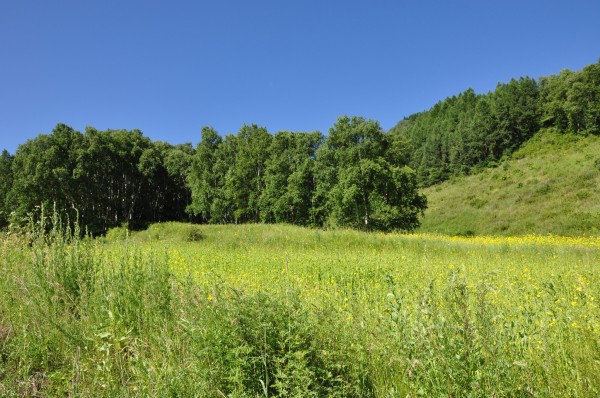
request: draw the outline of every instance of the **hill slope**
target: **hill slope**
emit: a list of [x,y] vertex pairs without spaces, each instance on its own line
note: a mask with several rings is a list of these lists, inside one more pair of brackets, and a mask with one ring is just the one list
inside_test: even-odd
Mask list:
[[491,234],[514,235],[531,233],[542,234],[548,233],[564,235],[583,234],[600,235],[600,136],[584,137],[558,134],[552,130],[542,130],[519,149],[513,156],[498,167],[485,170],[478,174],[454,179],[425,189],[429,204],[420,231],[450,234]]

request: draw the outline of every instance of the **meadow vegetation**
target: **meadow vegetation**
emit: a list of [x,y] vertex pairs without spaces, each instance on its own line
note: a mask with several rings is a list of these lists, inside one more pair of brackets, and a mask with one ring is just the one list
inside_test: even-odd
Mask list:
[[[600,207],[600,67],[600,63],[538,79],[514,79],[485,95],[469,90],[403,120],[388,133],[376,122],[359,117],[340,117],[326,136],[318,132],[279,132],[273,135],[258,125],[244,125],[237,134],[223,136],[206,126],[197,147],[152,141],[137,130],[76,131],[64,124],[19,146],[14,156],[3,150],[0,159],[0,397],[84,396],[106,397],[600,397]],[[65,213],[43,214],[52,205]]]
[[476,175],[456,177],[444,183],[427,188],[424,192],[428,199],[428,206],[419,231],[448,234],[519,235],[530,233],[568,235],[600,235],[600,137],[596,135],[582,136],[559,134],[554,129],[543,129],[509,158],[494,168],[489,168]]
[[324,397],[389,397],[442,396],[496,397],[551,396],[591,397],[600,395],[600,294],[600,239],[527,236],[518,238],[454,237],[368,233],[346,230],[321,231],[286,225],[195,225],[162,222],[143,231],[111,230],[105,238],[71,238],[73,231],[38,226],[30,235],[3,235],[0,244],[0,396],[73,396]]

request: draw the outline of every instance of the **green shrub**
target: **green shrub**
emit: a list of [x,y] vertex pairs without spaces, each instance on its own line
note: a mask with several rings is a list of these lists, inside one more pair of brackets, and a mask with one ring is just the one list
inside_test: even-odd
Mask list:
[[121,241],[127,239],[129,236],[129,231],[125,223],[119,227],[110,228],[107,232],[105,236],[106,241],[111,242]]
[[[203,328],[199,325],[186,324],[186,331],[195,352],[202,353],[199,358],[202,362],[211,364],[207,377],[212,381],[208,393],[220,391],[226,394],[248,394],[247,396],[297,397],[352,396],[359,382],[349,371],[351,364],[336,363],[328,353],[332,347],[326,347],[318,337],[314,322],[301,304],[297,295],[291,294],[284,298],[277,298],[263,293],[247,294],[240,292],[210,298],[210,304],[201,308],[201,323],[211,328]],[[368,391],[363,390],[361,396],[368,396]],[[340,351],[344,347],[335,347]]]
[[200,228],[196,226],[192,225],[191,225],[188,233],[187,240],[187,241],[194,242],[202,240],[204,236]]

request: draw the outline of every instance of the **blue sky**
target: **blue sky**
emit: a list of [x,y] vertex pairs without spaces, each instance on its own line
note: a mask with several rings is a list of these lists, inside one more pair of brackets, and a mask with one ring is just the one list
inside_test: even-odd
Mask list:
[[515,77],[528,76],[536,78],[598,62],[600,49],[600,1],[479,0],[475,1],[400,1],[276,0],[166,1],[4,0],[0,5],[0,146],[13,153],[19,144],[42,133],[49,133],[57,123],[65,123],[81,131],[88,125],[101,129],[113,128],[140,129],[150,138],[174,143],[199,142],[201,126],[210,125],[222,134],[235,133],[244,123],[265,126],[272,133],[282,130],[327,132],[339,115],[358,115],[379,121],[384,129],[389,129],[404,117],[429,108],[440,100],[471,88],[482,94]]

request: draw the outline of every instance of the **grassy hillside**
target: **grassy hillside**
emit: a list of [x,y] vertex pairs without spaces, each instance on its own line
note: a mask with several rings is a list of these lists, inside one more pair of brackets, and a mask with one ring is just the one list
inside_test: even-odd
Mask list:
[[564,235],[585,234],[600,235],[600,136],[579,137],[570,135],[560,135],[550,130],[543,130],[531,139],[509,159],[495,168],[487,169],[476,175],[457,178],[425,189],[429,204],[420,231],[450,234],[492,234],[515,235],[531,233],[542,234],[548,233]]

